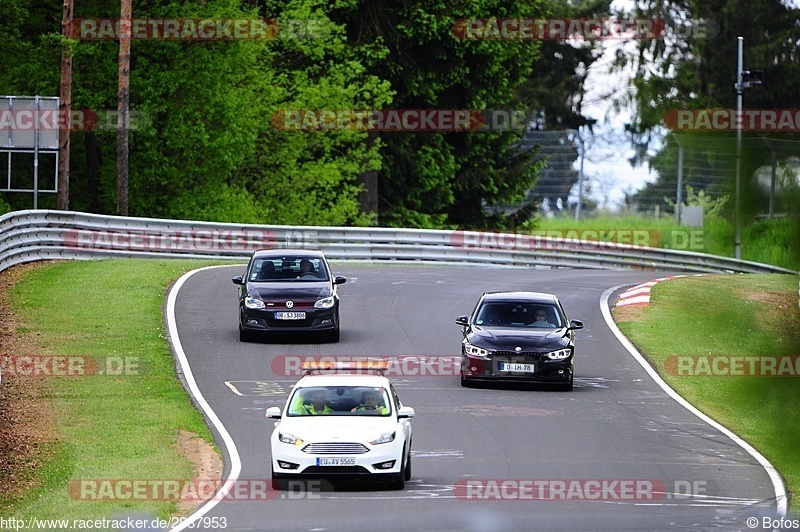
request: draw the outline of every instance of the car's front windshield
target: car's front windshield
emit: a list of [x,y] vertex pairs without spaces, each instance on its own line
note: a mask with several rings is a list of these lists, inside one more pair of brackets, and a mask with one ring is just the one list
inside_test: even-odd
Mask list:
[[316,257],[288,256],[274,258],[256,259],[252,261],[248,276],[249,282],[270,282],[277,281],[284,282],[288,281],[295,282],[316,282],[329,280],[329,274],[324,260]]
[[475,321],[476,325],[486,326],[518,328],[539,328],[546,329],[563,327],[562,317],[554,305],[523,302],[486,302],[478,310]]
[[316,386],[296,389],[288,404],[287,416],[291,417],[300,416],[389,416],[391,412],[391,404],[387,390],[382,387],[352,386]]

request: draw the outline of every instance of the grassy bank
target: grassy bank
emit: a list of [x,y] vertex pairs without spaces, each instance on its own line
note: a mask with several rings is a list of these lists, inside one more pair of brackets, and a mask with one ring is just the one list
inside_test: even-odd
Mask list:
[[[163,330],[162,309],[168,284],[201,263],[188,261],[110,260],[98,262],[73,261],[42,266],[32,270],[12,289],[9,299],[19,322],[17,333],[30,355],[41,357],[56,356],[69,357],[69,364],[59,365],[59,375],[43,366],[34,371],[38,376],[16,377],[16,387],[24,388],[26,379],[45,396],[39,398],[50,412],[54,443],[30,456],[41,464],[29,471],[31,490],[0,500],[0,516],[89,519],[136,514],[165,518],[179,510],[174,500],[83,500],[95,490],[99,492],[116,480],[187,480],[193,478],[193,464],[178,448],[178,433],[185,430],[211,442],[211,435],[201,415],[191,404],[175,373],[173,359]],[[14,379],[13,371],[31,371],[30,366],[10,365],[7,359],[3,379]],[[81,493],[80,480],[97,481]]]
[[[637,309],[615,309],[615,318],[624,332],[677,392],[702,411],[739,435],[765,455],[784,477],[790,491],[797,494],[800,487],[800,405],[800,339],[798,299],[798,277],[789,275],[739,275],[682,278],[656,285],[652,291],[650,306]],[[750,373],[752,368],[765,376],[732,376],[727,373]],[[769,365],[776,357],[796,357],[787,361],[777,362],[774,372]],[[743,357],[741,366],[728,357]]]

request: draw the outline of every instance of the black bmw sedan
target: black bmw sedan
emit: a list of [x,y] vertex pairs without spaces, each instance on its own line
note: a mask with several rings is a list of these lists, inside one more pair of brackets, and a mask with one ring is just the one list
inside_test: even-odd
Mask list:
[[482,294],[471,316],[459,316],[455,322],[463,327],[461,384],[465,386],[477,381],[516,381],[536,383],[556,384],[566,390],[572,390],[573,384],[574,330],[583,328],[582,322],[577,320],[568,321],[561,304],[555,295],[535,292],[494,292]]
[[232,278],[233,283],[239,285],[239,325],[240,341],[250,341],[256,335],[271,332],[319,332],[325,335],[328,341],[339,342],[340,333],[338,285],[347,282],[345,277],[333,277],[328,264],[322,252],[305,250],[279,250],[258,250],[253,253],[244,275]]

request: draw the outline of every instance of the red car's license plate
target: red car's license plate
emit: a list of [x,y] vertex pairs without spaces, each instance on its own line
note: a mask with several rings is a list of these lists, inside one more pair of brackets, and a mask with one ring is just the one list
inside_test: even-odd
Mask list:
[[275,312],[274,316],[276,320],[302,320],[306,319],[306,312]]

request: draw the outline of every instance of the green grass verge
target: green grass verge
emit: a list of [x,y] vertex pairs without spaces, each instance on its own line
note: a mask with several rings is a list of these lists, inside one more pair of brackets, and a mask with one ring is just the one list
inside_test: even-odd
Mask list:
[[[718,374],[731,367],[726,363],[709,369],[698,361],[679,366],[675,357],[701,357],[710,362],[714,356],[745,356],[747,368],[751,357],[800,356],[800,310],[798,306],[798,277],[789,275],[739,275],[682,278],[656,285],[652,291],[650,305],[639,311],[614,311],[620,328],[678,393],[702,411],[746,440],[768,458],[785,479],[789,490],[796,494],[800,486],[800,374],[793,376],[726,376]],[[791,369],[783,368],[784,375],[796,372],[800,363],[795,360]]]
[[[57,263],[36,268],[14,287],[10,295],[10,302],[22,321],[21,327],[36,336],[31,341],[41,346],[44,354],[76,357],[91,357],[99,362],[97,369],[111,370],[115,375],[49,376],[44,386],[52,406],[59,443],[46,453],[47,459],[34,473],[35,488],[24,495],[22,500],[0,501],[0,515],[18,517],[93,519],[133,514],[165,518],[177,512],[176,502],[167,500],[103,501],[82,500],[69,487],[71,481],[82,479],[156,479],[179,480],[193,478],[193,466],[188,459],[176,452],[178,432],[183,430],[198,434],[210,443],[212,438],[200,412],[193,407],[177,376],[163,327],[162,310],[168,285],[183,273],[207,263],[195,261],[145,260],[109,260],[93,262],[76,261]],[[118,375],[120,359],[129,365]],[[94,367],[90,364],[83,364],[86,372]],[[105,360],[114,362],[107,368]]]

